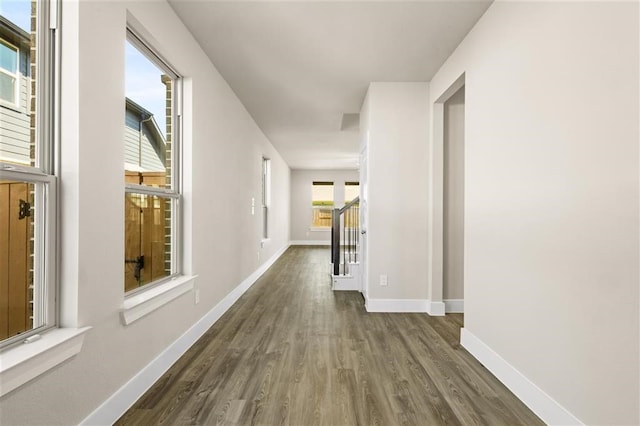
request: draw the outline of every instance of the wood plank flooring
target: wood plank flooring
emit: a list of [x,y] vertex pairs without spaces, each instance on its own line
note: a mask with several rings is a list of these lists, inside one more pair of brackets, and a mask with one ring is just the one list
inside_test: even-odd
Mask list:
[[118,421],[118,425],[215,425],[446,425],[537,425],[543,423],[459,344],[459,332],[463,319],[461,314],[433,317],[424,314],[400,314],[366,313],[361,295],[357,292],[332,292],[330,288],[329,249],[314,247],[291,247],[185,355]]

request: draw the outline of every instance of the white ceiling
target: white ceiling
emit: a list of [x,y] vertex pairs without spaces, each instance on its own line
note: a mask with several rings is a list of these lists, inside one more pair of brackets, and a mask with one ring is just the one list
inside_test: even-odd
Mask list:
[[256,2],[236,1],[168,0],[266,135],[292,169],[357,169],[359,138],[357,128],[350,124],[342,131],[343,114],[359,113],[369,82],[429,81],[438,69],[489,6],[490,1],[459,1],[453,0],[412,2],[316,1]]

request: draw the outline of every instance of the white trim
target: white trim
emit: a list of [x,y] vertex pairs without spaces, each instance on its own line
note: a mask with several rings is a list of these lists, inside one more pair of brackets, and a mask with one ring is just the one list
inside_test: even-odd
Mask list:
[[80,423],[80,425],[93,425],[112,424],[126,412],[189,348],[245,293],[258,279],[263,273],[267,271],[288,248],[288,243],[253,273],[243,281],[213,308],[199,320],[187,331],[157,356],[153,361],[143,368],[130,380],[125,384]]
[[490,371],[526,405],[547,424],[554,425],[580,425],[584,424],[520,372],[467,329],[461,328],[461,345],[468,351]]
[[134,184],[127,183],[125,186],[125,193],[134,194],[141,194],[163,198],[180,199],[180,193],[175,190],[139,184]]
[[311,232],[330,232],[332,228],[330,227],[332,226],[322,227],[313,227],[313,226],[309,228],[310,233]]
[[337,276],[333,275],[332,278],[332,291],[360,291],[360,285],[359,281],[356,277],[352,275],[344,276],[343,275]]
[[167,282],[156,286],[145,291],[126,298],[121,311],[121,318],[123,325],[128,325],[156,310],[189,291],[193,290],[194,286],[194,282],[197,275],[193,276],[178,276]]
[[367,299],[365,302],[365,307],[368,312],[386,312],[393,313],[391,312],[399,313],[403,312],[408,313],[412,312],[416,313],[426,313],[427,311],[428,300],[424,299]]
[[48,238],[56,235],[55,230],[56,225],[57,181],[55,176],[42,173],[39,169],[19,168],[14,169],[10,166],[2,165],[2,178],[33,185],[34,193],[34,202],[32,208],[35,212],[32,256],[33,266],[33,299],[30,303],[33,307],[33,320],[34,328],[26,330],[19,334],[5,339],[0,342],[0,347],[5,348],[28,337],[39,333],[38,329],[50,328],[56,325],[56,295],[55,288],[56,248],[54,242],[55,238]]
[[464,72],[458,76],[456,80],[439,96],[435,103],[439,103],[443,104],[447,101],[461,88],[465,85],[466,73]]
[[445,311],[447,313],[463,313],[464,311],[464,299],[444,299]]
[[302,240],[293,240],[295,241],[290,241],[290,245],[301,246],[329,246],[331,245],[331,241],[327,240],[324,241],[320,240],[308,240],[310,241]]
[[[332,290],[337,291],[361,291],[361,283],[360,285],[361,278],[360,263],[353,262],[349,262],[347,272],[348,270],[348,275],[332,275]],[[333,272],[333,264],[331,264],[331,269]]]
[[31,343],[25,343],[0,353],[0,396],[3,396],[79,353],[82,347],[85,334],[91,327],[83,328],[63,328],[51,330],[40,335],[31,336]]
[[446,311],[444,302],[433,301],[427,300],[427,313],[432,316],[444,316]]
[[139,27],[137,22],[131,22],[127,18],[126,40],[134,47],[150,62],[166,74],[173,80],[179,80],[181,77],[168,62],[155,49],[152,44],[148,43],[147,37],[145,37],[144,31],[140,31]]
[[432,316],[443,316],[445,313],[445,306],[443,302],[430,301],[429,299],[374,299],[366,298],[365,303],[365,307],[368,312],[406,313],[426,313]]

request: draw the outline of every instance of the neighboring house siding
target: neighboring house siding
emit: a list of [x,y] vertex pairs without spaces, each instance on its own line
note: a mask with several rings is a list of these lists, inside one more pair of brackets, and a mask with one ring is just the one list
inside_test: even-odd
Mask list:
[[145,126],[143,125],[142,139],[140,137],[138,117],[128,110],[125,119],[125,163],[139,166],[146,171],[165,171],[165,167],[156,152],[150,140],[147,136]]
[[29,79],[21,73],[20,78],[20,91],[18,107],[11,107],[0,104],[0,159],[6,161],[24,164],[30,164],[30,117],[28,113],[29,100]]

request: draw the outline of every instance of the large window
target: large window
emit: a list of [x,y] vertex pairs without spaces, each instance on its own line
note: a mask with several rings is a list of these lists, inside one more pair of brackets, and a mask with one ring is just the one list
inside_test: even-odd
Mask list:
[[180,81],[176,72],[134,33],[129,31],[125,49],[126,53],[125,88],[124,174],[125,178],[125,263],[124,291],[131,292],[149,284],[156,283],[178,274],[179,211],[180,197],[179,167],[180,162],[178,144],[180,116]]
[[314,181],[312,184],[312,208],[313,212],[312,221],[312,227],[322,227],[326,228],[331,227],[332,213],[334,202],[334,186],[333,182],[324,182]]
[[345,182],[345,204],[349,203],[357,197],[359,197],[359,182]]
[[17,2],[3,2],[0,19],[0,116],[0,347],[17,342],[56,325],[55,239],[57,179],[55,175],[53,118],[54,92],[52,75],[56,59],[48,49],[55,44],[55,30],[49,28],[49,7],[55,7],[57,2],[32,2],[21,1]]
[[268,222],[269,216],[270,194],[271,165],[271,163],[269,159],[263,157],[262,160],[262,239],[269,239],[269,231]]

